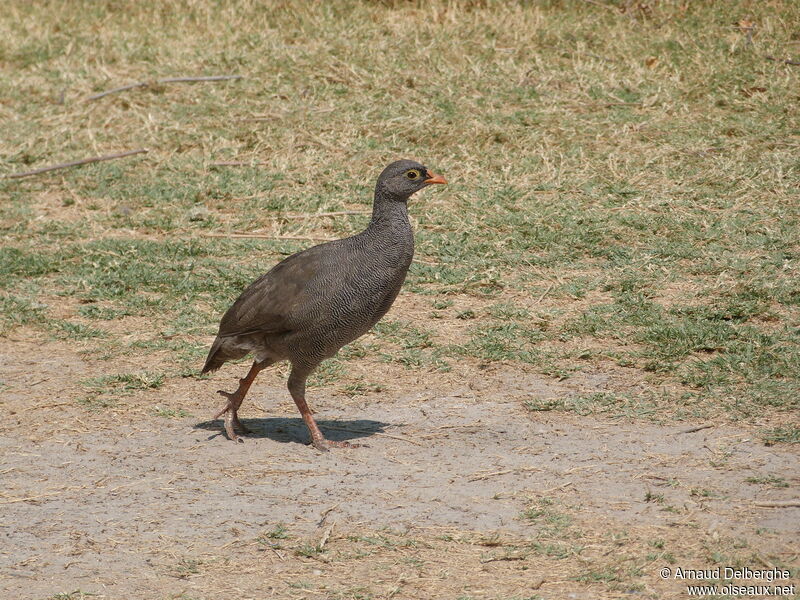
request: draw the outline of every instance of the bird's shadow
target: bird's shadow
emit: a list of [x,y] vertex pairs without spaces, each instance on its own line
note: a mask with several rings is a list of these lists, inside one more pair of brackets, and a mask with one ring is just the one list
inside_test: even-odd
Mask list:
[[[242,423],[248,428],[249,433],[240,434],[240,438],[266,438],[283,443],[310,443],[310,435],[304,421],[300,418],[273,417],[269,418],[241,419]],[[385,427],[390,424],[377,421],[361,419],[357,420],[318,420],[317,423],[326,438],[333,441],[346,441],[370,437],[377,433],[383,432]],[[215,432],[207,439],[210,440],[218,436],[225,436],[223,421],[218,419],[196,423],[194,428]]]

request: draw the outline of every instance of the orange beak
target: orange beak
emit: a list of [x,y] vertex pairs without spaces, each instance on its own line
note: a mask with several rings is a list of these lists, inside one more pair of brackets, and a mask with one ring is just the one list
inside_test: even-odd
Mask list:
[[447,180],[442,176],[434,173],[428,172],[428,178],[423,183],[430,184],[448,184]]

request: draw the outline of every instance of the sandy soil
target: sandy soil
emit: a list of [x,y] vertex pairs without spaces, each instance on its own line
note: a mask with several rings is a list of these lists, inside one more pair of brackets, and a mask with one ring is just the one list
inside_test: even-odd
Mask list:
[[[243,366],[227,366],[211,381],[172,378],[161,388],[126,397],[118,407],[90,412],[75,401],[83,392],[78,380],[97,374],[98,365],[61,343],[35,344],[16,336],[0,349],[0,392],[5,416],[0,439],[0,597],[38,600],[79,590],[100,598],[214,598],[229,591],[234,597],[414,598],[436,589],[436,598],[619,597],[568,577],[570,560],[507,557],[483,562],[494,546],[527,543],[541,533],[542,523],[519,515],[543,498],[573,519],[589,543],[579,559],[584,565],[616,547],[603,538],[609,531],[626,531],[639,541],[658,535],[673,543],[672,553],[680,563],[682,538],[690,551],[690,538],[746,540],[755,556],[778,555],[795,562],[800,530],[800,507],[768,508],[756,504],[797,498],[800,475],[796,451],[786,446],[764,446],[753,427],[716,424],[691,432],[692,422],[664,426],[525,410],[524,398],[555,397],[575,389],[602,390],[610,377],[598,373],[560,382],[509,369],[487,369],[470,379],[415,376],[383,393],[351,399],[321,387],[311,390],[320,426],[330,438],[358,442],[367,447],[319,453],[307,444],[307,433],[276,372],[259,379],[243,409],[244,422],[255,432],[240,444],[229,442],[208,418],[221,399],[212,392],[231,383]],[[382,554],[356,555],[368,532],[382,532],[397,543]],[[675,593],[650,573],[638,597]],[[309,557],[290,550],[305,538],[330,549]],[[167,419],[153,414],[154,405],[184,409],[193,415]],[[780,475],[789,487],[759,486],[745,480]],[[263,537],[282,525],[289,537],[279,546],[281,536]],[[418,547],[400,542],[415,539]]]

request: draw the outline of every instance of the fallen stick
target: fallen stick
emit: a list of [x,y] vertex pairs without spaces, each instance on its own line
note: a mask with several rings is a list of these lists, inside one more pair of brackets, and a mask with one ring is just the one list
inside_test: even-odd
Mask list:
[[686,434],[695,432],[709,428],[712,428],[716,425],[710,424],[703,424],[705,425],[696,426],[692,427],[682,430],[676,432],[675,435]]
[[534,303],[535,304],[539,304],[549,292],[553,289],[554,285],[554,284],[551,283],[546,289],[538,298]]
[[171,83],[194,82],[208,82],[230,80],[240,79],[244,77],[240,75],[224,75],[220,76],[181,77],[164,78],[153,81],[147,81],[137,82],[109,90],[87,97],[85,101],[93,101],[112,94],[132,89],[154,85]]
[[758,507],[773,508],[781,508],[800,507],[800,499],[794,499],[796,500],[778,501],[755,501],[753,504]]
[[30,171],[6,175],[5,177],[9,179],[27,177],[55,170],[63,169],[86,164],[111,160],[117,159],[148,152],[146,149],[140,149],[114,154],[112,154],[78,160],[40,168]]
[[782,59],[767,55],[765,59],[775,62],[780,62],[785,64],[790,65],[800,66],[800,61],[797,61],[789,59]]
[[344,210],[342,211],[337,211],[314,213],[290,214],[278,216],[275,218],[290,219],[296,219],[316,217],[325,217],[345,215],[351,215],[370,214],[371,211],[359,210]]
[[8,504],[20,502],[25,502],[38,499],[63,493],[63,491],[56,491],[54,492],[50,492],[33,496],[30,496],[5,500],[0,501],[0,504]]
[[506,555],[481,559],[479,560],[483,564],[496,561],[510,561],[525,560],[528,556],[525,554],[521,554],[517,555]]
[[337,522],[333,522],[329,527],[325,529],[319,541],[316,546],[317,550],[320,551],[324,550],[325,545],[327,542],[336,523]]
[[52,491],[32,496],[14,498],[0,501],[0,504],[9,504],[21,502],[26,502],[61,494],[66,492],[87,489],[83,486],[69,486],[61,490]]
[[512,473],[521,472],[541,471],[542,469],[535,467],[518,467],[520,468],[507,469],[493,472],[485,473],[478,472],[474,473],[468,477],[468,481],[472,482],[486,479],[490,477],[500,476]]
[[222,161],[210,163],[210,166],[214,167],[235,166],[264,166],[268,164],[264,162],[256,162],[234,161]]
[[28,411],[34,410],[38,410],[54,408],[64,406],[70,405],[74,405],[76,403],[73,401],[68,401],[64,402],[60,402],[49,404],[37,404],[28,408]]
[[338,507],[340,503],[336,503],[336,504],[328,508],[321,513],[321,518],[318,523],[317,526],[321,528],[330,513]]
[[549,488],[540,492],[541,495],[546,495],[553,492],[562,490],[573,485],[573,482],[568,482],[561,485],[555,487]]
[[205,237],[230,238],[255,238],[262,239],[285,240],[321,241],[334,241],[336,238],[327,238],[308,236],[277,236],[266,234],[232,233],[216,233],[208,232],[201,234]]
[[169,83],[192,82],[209,82],[229,80],[236,80],[244,78],[240,75],[223,75],[219,76],[210,76],[188,77],[182,77],[164,78],[156,81],[158,83]]
[[469,476],[468,481],[472,482],[489,478],[489,477],[505,475],[506,474],[513,473],[515,469],[507,469],[484,474],[476,473]]

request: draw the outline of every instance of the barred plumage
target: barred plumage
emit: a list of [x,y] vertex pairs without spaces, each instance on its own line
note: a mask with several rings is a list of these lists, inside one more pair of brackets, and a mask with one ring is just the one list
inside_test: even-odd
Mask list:
[[238,419],[237,412],[253,380],[260,370],[278,361],[289,360],[293,366],[288,384],[289,390],[309,428],[314,446],[323,450],[332,442],[325,440],[315,423],[305,401],[305,380],[322,361],[333,356],[341,347],[363,335],[387,312],[398,295],[413,257],[414,239],[407,212],[407,200],[413,193],[433,183],[447,183],[442,177],[431,173],[422,164],[402,159],[387,166],[378,178],[375,191],[372,218],[367,228],[355,236],[322,244],[290,256],[252,283],[225,313],[202,372],[214,371],[227,361],[254,354],[255,361],[248,375],[242,379],[236,393],[218,392],[228,398],[228,403],[217,416],[225,415],[225,429],[231,439],[238,440],[233,426],[245,429]]

